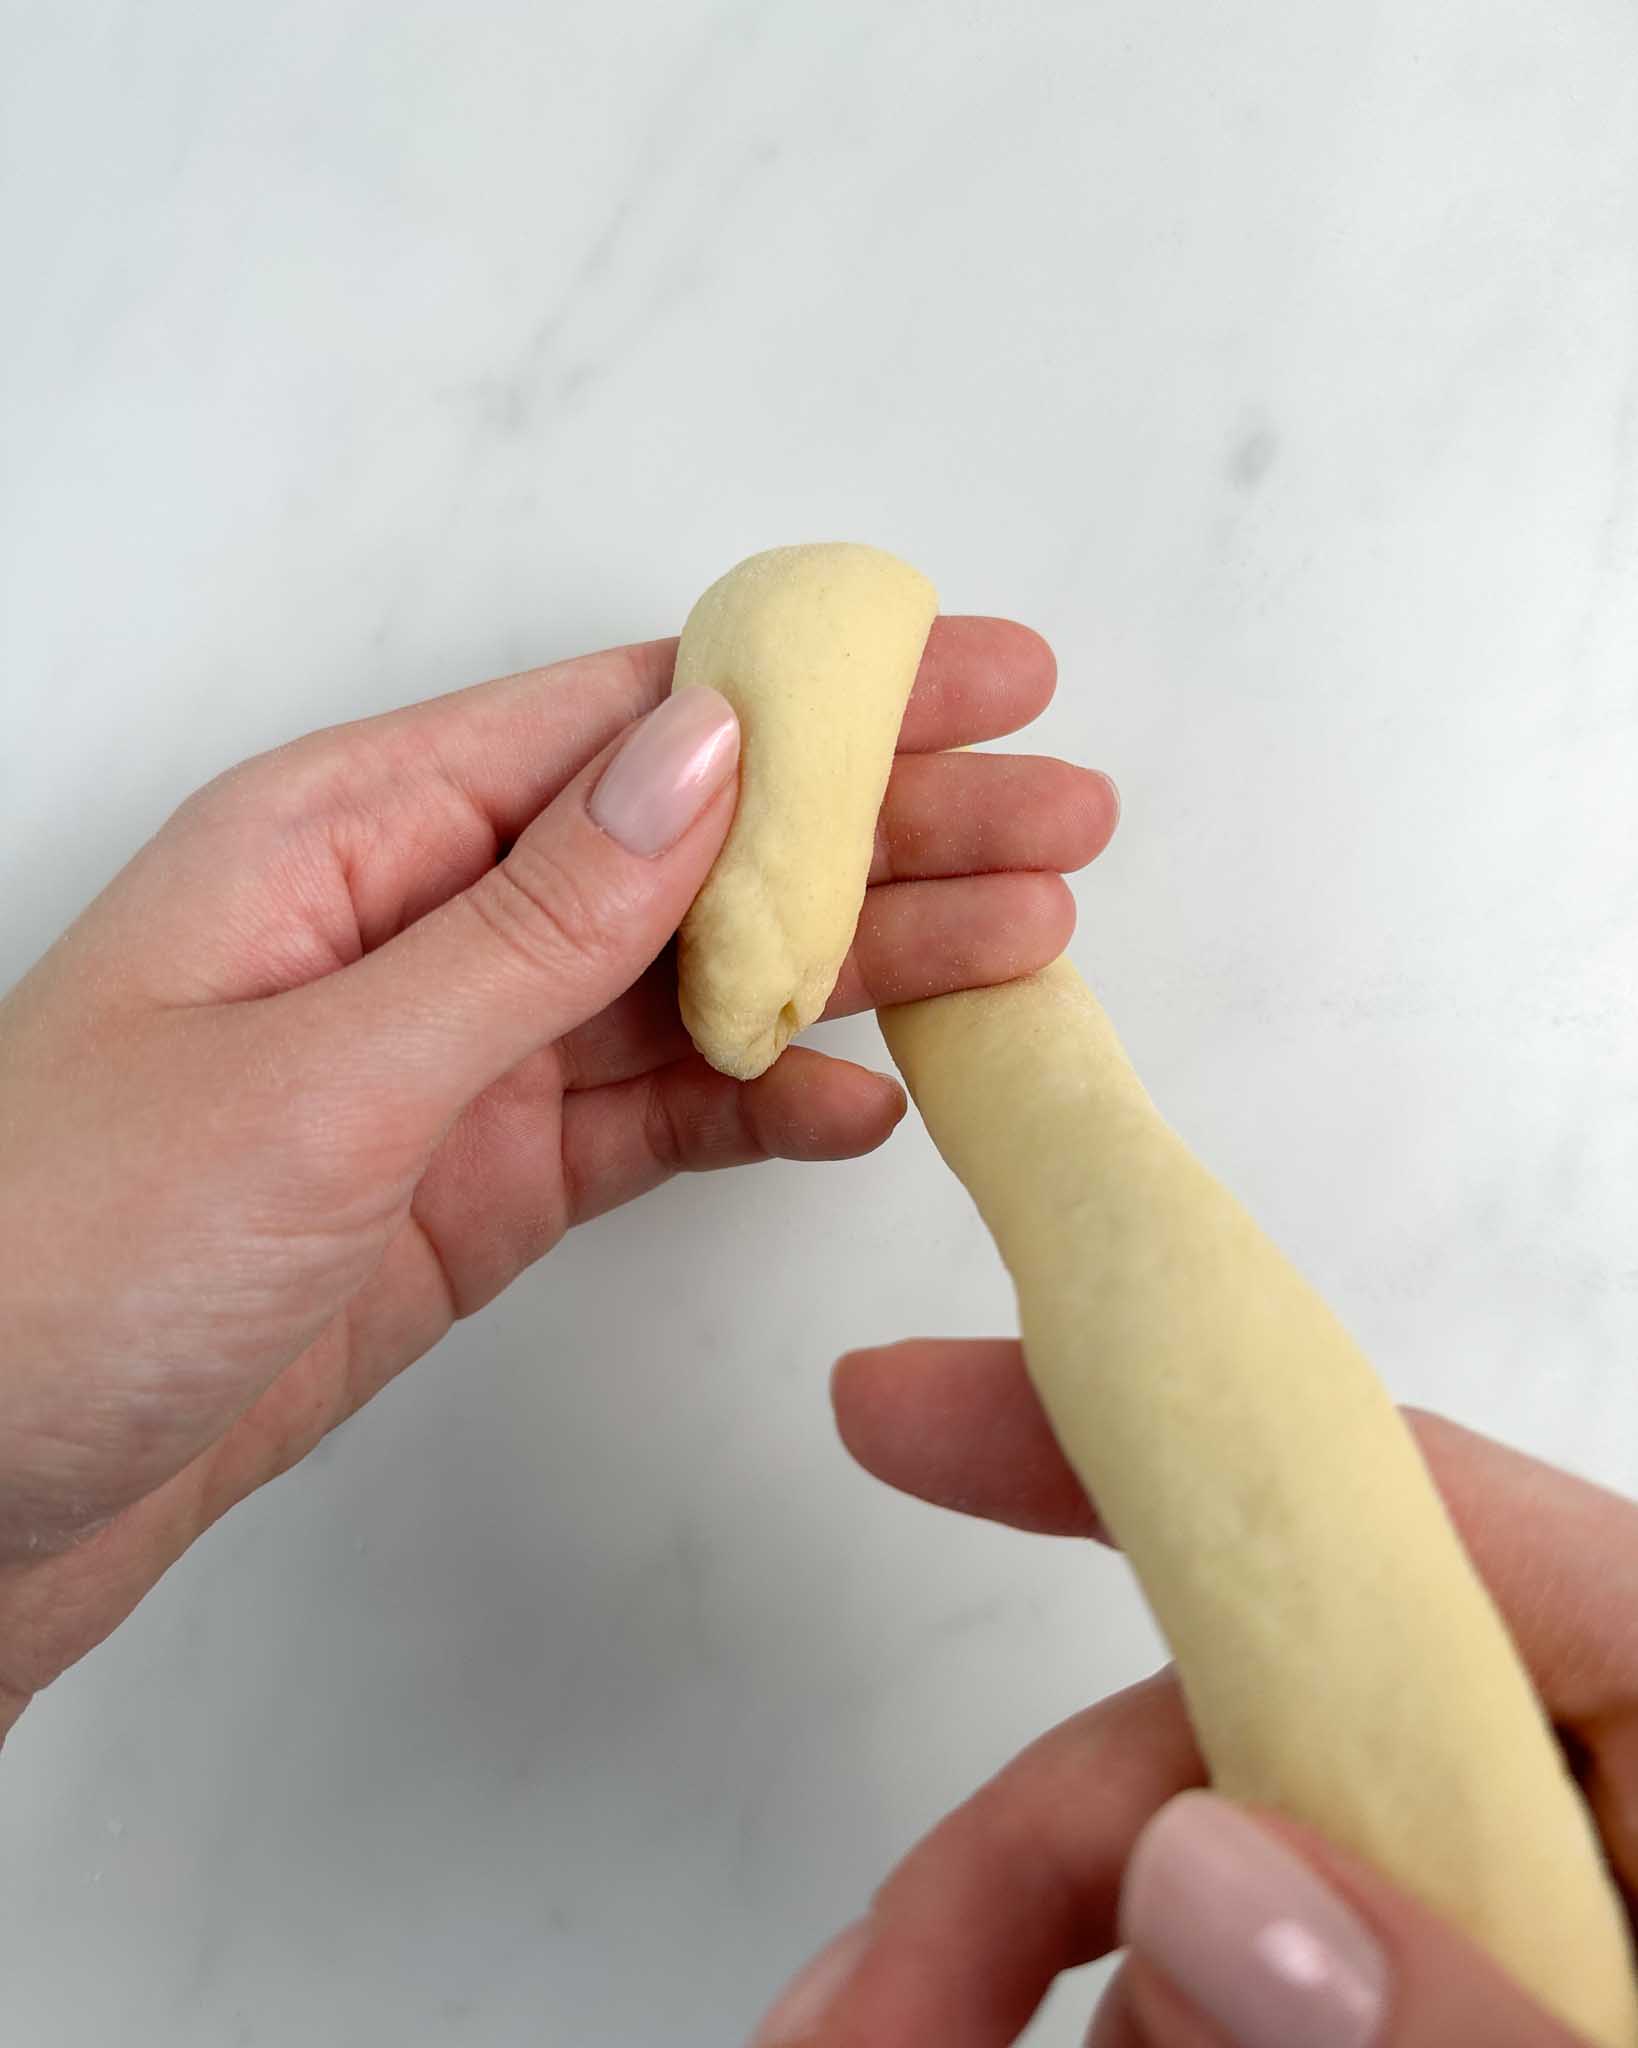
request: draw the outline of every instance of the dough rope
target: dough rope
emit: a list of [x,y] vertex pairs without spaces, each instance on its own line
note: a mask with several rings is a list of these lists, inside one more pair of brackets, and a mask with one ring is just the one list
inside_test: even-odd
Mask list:
[[1548,2008],[1606,2048],[1633,2048],[1638,2028],[1627,1927],[1588,1815],[1505,1629],[1458,1539],[1406,1426],[1367,1363],[1321,1300],[1154,1112],[1097,1001],[1065,960],[1024,981],[884,1011],[884,1035],[943,1157],[973,1195],[1016,1284],[1028,1369],[1060,1443],[1131,1562],[1172,1650],[1202,1752],[1219,1790],[1308,1822],[1465,1930]]
[[[1157,1114],[1093,995],[1066,960],[1021,981],[882,1011],[882,1031],[941,1154],[972,1195],[1015,1283],[1028,1368],[1061,1445],[1132,1564],[1172,1649],[1201,1749],[1220,1790],[1310,1823],[1466,1931],[1547,2008],[1603,2048],[1638,2048],[1638,2003],[1626,1917],[1586,1810],[1504,1626],[1463,1550],[1406,1426],[1368,1364],[1329,1309]],[[805,548],[752,558],[706,594],[684,633],[677,679],[721,688],[746,722],[740,814],[683,933],[683,1012],[704,1055],[731,1072],[782,1047],[781,1005],[807,1020],[823,1006],[856,921],[895,737],[932,614],[925,580],[871,550]],[[824,671],[844,647],[867,655],[828,687]],[[839,952],[836,877],[845,878],[849,906]]]

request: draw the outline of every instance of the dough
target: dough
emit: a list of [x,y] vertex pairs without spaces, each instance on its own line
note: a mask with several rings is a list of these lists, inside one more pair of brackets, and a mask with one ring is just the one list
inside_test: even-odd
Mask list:
[[943,1157],[973,1195],[1016,1284],[1028,1367],[1060,1443],[1131,1562],[1173,1651],[1201,1749],[1218,1789],[1313,1824],[1464,1929],[1544,2004],[1604,2048],[1634,2048],[1638,2019],[1627,1927],[1588,1816],[1502,1623],[1460,1545],[1408,1430],[1369,1366],[1322,1301],[1157,1115],[1092,994],[1065,960],[1035,977],[881,1012],[884,1035]]
[[695,1044],[714,1068],[743,1080],[762,1074],[793,1036],[821,1016],[853,939],[866,887],[876,825],[906,704],[938,602],[932,584],[906,564],[875,548],[843,543],[781,548],[749,558],[708,589],[689,614],[679,648],[673,689],[709,684],[729,699],[741,719],[740,801],[726,842],[680,930],[679,985],[682,1016]]
[[[1500,1619],[1470,1564],[1397,1410],[1333,1315],[1154,1111],[1100,1007],[1066,960],[1022,981],[883,1011],[886,1040],[943,1155],[974,1196],[1016,1284],[1028,1366],[1062,1446],[1128,1555],[1170,1641],[1203,1753],[1219,1789],[1310,1823],[1463,1928],[1546,2006],[1603,2048],[1638,2048],[1638,2010],[1627,1924],[1588,1816]],[[757,556],[712,588],[689,617],[677,683],[712,682],[734,700],[746,734],[737,822],[683,930],[683,1012],[703,1053],[726,1072],[756,1074],[823,1005],[857,920],[894,740],[935,598],[923,578],[874,550],[824,547]]]

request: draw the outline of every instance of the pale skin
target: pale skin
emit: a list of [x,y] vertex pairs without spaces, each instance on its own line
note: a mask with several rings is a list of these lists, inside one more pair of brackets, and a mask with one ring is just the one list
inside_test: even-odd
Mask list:
[[[55,1676],[102,1639],[212,1520],[279,1473],[582,1221],[641,1195],[677,1171],[863,1153],[884,1142],[905,1108],[897,1082],[806,1050],[744,1087],[709,1071],[687,1043],[664,950],[724,837],[734,804],[734,721],[693,814],[660,853],[633,854],[594,819],[611,765],[667,719],[673,641],[593,655],[305,738],[233,770],[186,802],[0,1006],[0,1733]],[[1049,759],[936,755],[939,750],[1016,731],[1050,699],[1055,664],[1037,635],[997,621],[944,621],[925,658],[881,817],[871,890],[831,1013],[1018,973],[1061,949],[1074,920],[1063,872],[1093,857],[1113,830],[1116,800],[1107,779]]]
[[[664,950],[725,835],[735,799],[731,733],[696,736],[687,817],[673,775],[664,845],[631,847],[655,821],[614,765],[656,729],[675,649],[663,641],[562,664],[307,738],[232,771],[190,800],[0,1006],[0,1736],[49,1682],[110,1632],[212,1520],[282,1471],[574,1227],[687,1169],[864,1153],[885,1141],[905,1108],[896,1082],[799,1047],[749,1085],[710,1072],[687,1045]],[[1146,1822],[1200,1775],[1177,1696],[1164,1675],[1046,1738],[933,1835],[880,1893],[820,2011],[768,2039],[967,2048],[1011,2040],[1056,1973],[1112,1945],[1121,1872]],[[1015,732],[1051,697],[1054,665],[1036,635],[998,621],[943,620],[928,644],[881,817],[870,891],[831,1015],[1012,977],[1061,954],[1074,920],[1062,874],[1094,857],[1113,830],[1117,801],[1105,778],[1046,759],[938,753]],[[1629,1736],[1638,1689],[1638,1509],[1430,1421],[1424,1435],[1439,1479],[1559,1722],[1572,1733],[1622,1881],[1638,1875],[1638,1746]],[[1041,1530],[1089,1534],[1092,1514],[1056,1453],[1011,1347],[926,1344],[844,1360],[834,1390],[843,1439],[867,1467],[910,1492]],[[1443,1931],[1317,1841],[1299,1848],[1371,1920],[1393,1960],[1395,2045],[1471,2035],[1528,2048],[1568,2040]],[[1203,2018],[1130,1925],[1133,1954],[1100,2023],[1104,2048],[1204,2048],[1236,2038]]]
[[[1131,1908],[1133,1849],[1187,1800],[1227,1806],[1198,1791],[1205,1777],[1174,1679],[1166,1669],[1059,1726],[1020,1755],[907,1855],[842,1943],[844,1968],[821,2013],[793,2031],[775,2012],[756,2047],[873,2048],[936,2040],[945,2048],[998,2048],[1013,2041],[1057,1975],[1125,1946],[1128,1954],[1092,2026],[1088,2048],[1259,2048],[1287,2037],[1231,2030],[1180,1989],[1167,1966],[1172,1923]],[[1586,1794],[1629,1909],[1638,1897],[1638,1505],[1437,1417],[1413,1412],[1409,1419],[1456,1524],[1512,1631]],[[1102,1538],[1095,1510],[1058,1450],[1012,1341],[916,1340],[845,1357],[832,1378],[835,1415],[847,1448],[875,1476],[919,1498],[1028,1531],[1073,1538]],[[1321,1838],[1266,1816],[1257,1827],[1291,1848],[1367,1929],[1384,1956],[1387,1997],[1378,2030],[1353,2037],[1376,2048],[1439,2048],[1481,2040],[1489,2048],[1572,2048],[1575,2037],[1516,1990],[1475,1947]],[[1314,2025],[1288,2038],[1329,2048],[1334,2036]]]

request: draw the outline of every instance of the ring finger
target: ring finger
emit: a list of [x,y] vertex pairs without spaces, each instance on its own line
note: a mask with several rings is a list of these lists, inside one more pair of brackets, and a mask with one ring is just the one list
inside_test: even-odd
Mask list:
[[[991,985],[1040,968],[1064,950],[1075,926],[1074,898],[1059,874],[1007,873],[941,881],[904,881],[871,887],[852,950],[844,963],[823,1017],[830,1020],[967,987]],[[559,1043],[566,1087],[578,1092],[634,1078],[689,1052],[689,1042],[677,1010],[674,964],[668,956],[647,972],[624,996]]]

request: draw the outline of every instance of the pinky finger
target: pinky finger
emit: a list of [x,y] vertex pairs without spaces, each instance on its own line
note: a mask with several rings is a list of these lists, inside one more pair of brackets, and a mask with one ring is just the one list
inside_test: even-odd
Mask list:
[[570,1223],[584,1222],[645,1193],[679,1172],[707,1171],[769,1159],[832,1160],[859,1156],[882,1144],[906,1112],[905,1093],[890,1077],[801,1048],[791,1048],[763,1077],[743,1084],[718,1074],[694,1054],[640,1077],[567,1096],[563,1109],[562,1157]]

